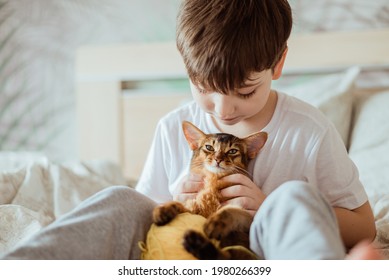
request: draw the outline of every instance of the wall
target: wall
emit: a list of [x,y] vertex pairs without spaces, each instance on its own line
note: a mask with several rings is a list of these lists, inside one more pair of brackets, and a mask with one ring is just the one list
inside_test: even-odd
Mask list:
[[[54,160],[72,159],[77,157],[74,86],[74,65],[75,51],[79,46],[89,44],[107,44],[125,42],[142,42],[174,40],[175,21],[179,0],[68,0],[64,1],[42,0],[0,0],[0,66],[0,150],[28,150],[41,151]],[[294,9],[295,23],[294,32],[313,32],[326,30],[378,28],[389,25],[389,4],[387,0],[368,1],[364,0],[294,0],[290,3]]]

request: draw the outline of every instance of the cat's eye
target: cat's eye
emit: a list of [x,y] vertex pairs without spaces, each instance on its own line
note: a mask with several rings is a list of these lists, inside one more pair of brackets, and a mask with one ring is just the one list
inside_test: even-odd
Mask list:
[[239,151],[236,149],[230,149],[228,152],[228,154],[232,155],[237,153]]
[[205,146],[207,150],[212,152],[213,150],[214,152],[214,148],[210,145],[205,145]]

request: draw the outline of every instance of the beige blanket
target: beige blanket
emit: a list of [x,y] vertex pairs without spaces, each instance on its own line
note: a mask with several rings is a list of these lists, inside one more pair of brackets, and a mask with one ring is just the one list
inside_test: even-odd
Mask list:
[[108,186],[115,185],[125,185],[126,181],[122,176],[121,170],[116,165],[103,161],[63,163],[59,164],[51,163],[46,157],[27,154],[0,153],[0,255],[10,249],[16,244],[50,223],[55,219],[72,209],[87,197]]

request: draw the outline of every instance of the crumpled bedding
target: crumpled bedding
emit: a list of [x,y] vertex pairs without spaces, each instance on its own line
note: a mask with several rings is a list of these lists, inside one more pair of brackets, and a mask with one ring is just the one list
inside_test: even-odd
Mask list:
[[[76,206],[83,200],[106,187],[114,185],[130,185],[122,175],[121,169],[116,165],[106,161],[72,162],[58,164],[50,162],[46,157],[26,154],[13,154],[5,156],[0,152],[0,256],[18,243],[27,238]],[[375,217],[378,231],[375,244],[380,250],[385,258],[389,260],[389,195],[375,192],[368,189],[368,193]]]
[[374,243],[376,247],[380,249],[380,253],[381,252],[385,259],[389,259],[389,194],[384,195],[371,197],[370,200],[375,218],[377,230],[377,234]]
[[72,209],[82,201],[93,194],[106,187],[114,185],[127,185],[119,167],[107,161],[73,162],[58,164],[53,163],[44,157],[17,156],[0,154],[0,255],[9,250],[19,242],[30,236],[59,217]]

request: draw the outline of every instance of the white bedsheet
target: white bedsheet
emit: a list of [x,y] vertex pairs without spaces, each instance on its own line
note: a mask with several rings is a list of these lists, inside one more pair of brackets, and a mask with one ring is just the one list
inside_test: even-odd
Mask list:
[[86,198],[107,186],[116,185],[125,185],[127,181],[122,177],[121,170],[115,165],[104,161],[78,162],[58,164],[52,163],[45,157],[39,156],[8,154],[1,153],[0,159],[0,255],[10,249],[16,244],[34,233],[73,208]]

